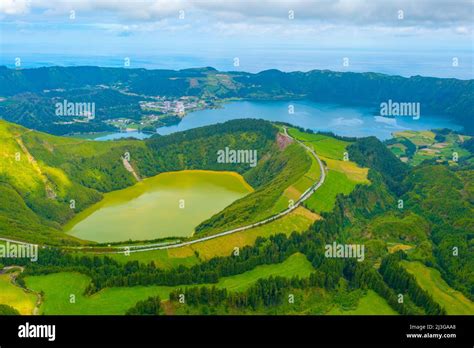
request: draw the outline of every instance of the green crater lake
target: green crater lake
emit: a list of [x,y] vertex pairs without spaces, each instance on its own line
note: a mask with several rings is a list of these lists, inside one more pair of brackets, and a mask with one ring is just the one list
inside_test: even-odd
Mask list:
[[237,173],[229,172],[197,171],[185,171],[164,173],[144,180],[126,189],[106,193],[103,200],[76,215],[65,227],[65,231],[69,234],[82,239],[99,242],[115,242],[131,240],[146,240],[169,237],[190,237],[194,232],[194,228],[202,222],[222,210],[236,200],[246,195],[254,189]]

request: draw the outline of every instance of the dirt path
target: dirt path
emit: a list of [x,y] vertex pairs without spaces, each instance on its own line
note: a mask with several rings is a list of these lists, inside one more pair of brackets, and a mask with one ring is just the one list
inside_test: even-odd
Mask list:
[[10,270],[17,269],[20,271],[18,272],[11,273],[10,278],[11,283],[15,286],[21,288],[23,291],[36,295],[37,299],[35,305],[32,315],[39,315],[39,313],[40,307],[43,302],[43,298],[41,294],[37,292],[27,288],[25,288],[21,286],[17,283],[17,279],[20,274],[24,272],[24,267],[20,266],[8,266],[0,270],[0,274],[1,274],[5,273]]
[[137,181],[141,181],[141,179],[133,167],[130,163],[126,158],[122,157],[123,164],[126,170],[130,172],[134,176]]

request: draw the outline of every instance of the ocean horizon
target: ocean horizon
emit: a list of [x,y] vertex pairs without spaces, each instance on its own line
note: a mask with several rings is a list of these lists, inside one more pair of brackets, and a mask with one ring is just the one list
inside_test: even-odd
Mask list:
[[[79,66],[124,67],[124,58],[130,58],[130,68],[161,69],[179,70],[191,68],[212,67],[220,71],[243,71],[253,73],[271,69],[276,69],[286,72],[296,71],[329,70],[343,72],[370,72],[407,77],[418,76],[445,78],[454,78],[464,80],[474,79],[473,59],[469,52],[457,55],[458,66],[452,66],[452,55],[428,54],[422,55],[418,52],[411,54],[403,52],[376,52],[377,60],[373,58],[375,53],[371,51],[344,52],[340,50],[320,51],[299,53],[297,62],[287,55],[257,54],[251,54],[239,57],[240,65],[236,67],[233,63],[233,56],[224,56],[220,54],[209,55],[169,54],[146,55],[136,56],[123,54],[111,55],[86,55],[52,54],[15,54],[9,53],[0,55],[0,64],[15,69],[15,58],[21,58],[21,68],[35,68],[57,66]],[[349,67],[342,66],[342,59],[347,55],[349,59]]]

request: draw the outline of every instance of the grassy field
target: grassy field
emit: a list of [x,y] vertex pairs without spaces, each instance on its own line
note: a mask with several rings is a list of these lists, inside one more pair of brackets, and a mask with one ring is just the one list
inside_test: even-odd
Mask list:
[[299,253],[295,253],[282,263],[259,266],[252,270],[236,276],[222,278],[219,282],[217,286],[221,288],[225,288],[231,291],[242,291],[248,288],[259,279],[266,278],[273,276],[281,276],[290,278],[294,276],[304,277],[308,277],[312,271],[314,271],[313,267],[307,259],[305,255]]
[[[71,315],[75,314],[82,315],[103,314],[101,315],[123,314],[138,301],[145,299],[150,296],[159,296],[163,298],[167,297],[172,288],[158,286],[148,287],[108,288],[89,297],[83,295],[84,290],[90,282],[90,278],[84,275],[77,273],[68,273],[64,272],[41,276],[26,277],[26,283],[28,288],[44,292],[44,301],[40,309],[40,314],[59,315]],[[75,303],[70,303],[71,294],[75,296]]]
[[350,142],[339,140],[325,135],[317,134],[313,134],[305,133],[291,127],[288,131],[291,136],[303,142],[308,146],[311,146],[318,155],[337,160],[343,160],[344,154],[346,148],[350,143]]
[[384,299],[372,290],[368,290],[366,295],[360,298],[356,308],[349,310],[342,310],[339,306],[335,306],[326,314],[331,315],[397,315],[398,313],[389,306],[385,299]]
[[15,187],[22,191],[30,190],[33,191],[44,189],[44,184],[41,176],[32,164],[31,161],[23,151],[19,143],[18,144],[20,134],[25,131],[22,127],[19,127],[0,121],[0,139],[1,143],[0,156],[2,159],[0,162],[0,174],[7,173],[9,174],[9,179]]
[[[175,268],[181,265],[189,267],[196,264],[200,262],[199,258],[193,253],[189,254],[181,254],[177,255],[170,251],[174,249],[166,249],[164,250],[156,250],[144,252],[132,253],[128,256],[126,256],[123,254],[107,254],[107,256],[124,263],[136,260],[147,264],[153,261],[158,268],[167,269]],[[84,255],[92,255],[89,253],[84,253]]]
[[408,272],[414,275],[420,287],[429,293],[437,303],[446,309],[447,314],[454,315],[474,315],[474,303],[472,302],[461,293],[451,288],[442,278],[438,270],[426,266],[419,262],[414,262],[402,261],[402,264]]
[[[469,136],[450,133],[444,135],[444,140],[438,140],[435,138],[436,134],[431,131],[404,131],[394,133],[394,139],[389,141],[389,145],[388,146],[394,154],[402,160],[410,164],[415,166],[428,159],[435,159],[440,162],[447,162],[451,165],[455,163],[452,161],[454,152],[457,152],[459,158],[461,158],[469,155],[469,152],[465,149],[461,147],[462,143],[470,138]],[[407,141],[412,143],[416,147],[416,151],[412,154],[407,153],[407,147],[402,143]]]
[[403,131],[395,133],[395,137],[402,137],[409,138],[415,145],[420,146],[427,146],[433,144],[435,141],[435,135],[436,134],[431,131],[415,131],[410,130],[406,131]]
[[[138,301],[143,300],[151,296],[159,296],[163,300],[168,298],[170,291],[180,287],[156,286],[118,287],[105,289],[89,297],[83,295],[84,290],[91,280],[87,276],[77,273],[68,273],[64,272],[47,275],[26,277],[26,285],[31,289],[44,292],[44,302],[39,312],[49,315],[57,314],[68,315],[78,314],[83,315],[90,315],[94,314],[103,315],[123,314]],[[271,276],[298,276],[305,277],[309,275],[312,270],[312,266],[303,254],[294,254],[282,263],[258,266],[253,270],[237,275],[220,279],[216,286],[222,288],[226,288],[232,291],[240,291],[246,289],[259,279]],[[70,303],[70,295],[75,295],[76,303]]]
[[359,167],[356,163],[349,161],[334,160],[323,156],[321,158],[326,164],[328,169],[332,171],[336,171],[342,173],[346,176],[348,180],[357,183],[366,184],[370,183],[367,178],[368,172],[368,168],[363,168]]
[[11,273],[5,274],[0,274],[0,304],[5,304],[10,306],[16,309],[20,314],[24,315],[28,315],[32,314],[35,307],[36,299],[37,299],[35,294],[25,292],[24,290],[19,287],[12,284],[10,279]]
[[45,178],[41,171],[41,167],[30,157],[26,154],[19,143],[23,144],[20,135],[27,131],[24,128],[10,124],[0,120],[0,208],[0,236],[22,239],[28,239],[36,236],[40,232],[47,236],[45,239],[55,237],[55,232],[53,228],[44,226],[42,221],[28,205],[23,198],[27,195],[31,197],[37,195],[46,196]]
[[305,191],[317,182],[321,174],[320,166],[317,160],[308,152],[308,156],[311,160],[311,165],[307,172],[300,178],[286,189],[280,197],[274,207],[274,212],[279,212],[284,210],[288,208],[290,200],[297,201]]
[[298,191],[298,199],[301,195],[301,194],[314,184],[314,183],[318,181],[321,175],[320,167],[318,161],[310,153],[311,162],[311,166],[304,176],[302,177],[290,187]]
[[289,235],[293,232],[301,232],[307,230],[314,220],[320,217],[301,207],[294,210],[295,211],[280,219],[264,225],[245,231],[239,232],[226,236],[214,239],[177,249],[170,250],[170,255],[176,257],[184,254],[188,256],[197,252],[201,259],[209,259],[216,256],[229,256],[235,247],[241,248],[249,245],[253,245],[257,237],[269,237],[276,234],[282,233]]
[[326,165],[327,169],[327,175],[325,183],[305,202],[305,206],[313,211],[318,213],[332,211],[336,198],[337,194],[348,194],[354,189],[357,184],[370,184],[367,178],[368,172],[368,168],[362,168],[353,162],[343,160],[346,149],[350,142],[339,140],[325,135],[304,133],[294,129],[289,130],[290,135],[303,142],[314,150]]
[[245,246],[253,245],[257,237],[268,237],[279,233],[283,233],[289,235],[293,232],[301,232],[307,230],[314,220],[321,218],[303,207],[299,207],[289,214],[282,218],[262,226],[194,244],[178,248],[135,253],[131,253],[129,257],[122,254],[110,254],[109,256],[121,262],[125,262],[137,260],[144,263],[154,262],[157,267],[167,269],[176,267],[180,265],[189,266],[197,263],[201,260],[206,260],[218,256],[229,256],[236,247],[241,248]]
[[344,174],[337,171],[329,171],[324,184],[305,202],[305,206],[318,213],[331,211],[334,207],[337,194],[349,194],[355,187],[357,183],[350,180]]

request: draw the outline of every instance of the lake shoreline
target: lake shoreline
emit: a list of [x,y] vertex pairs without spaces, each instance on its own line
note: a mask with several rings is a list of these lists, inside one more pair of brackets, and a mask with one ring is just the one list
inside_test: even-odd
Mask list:
[[[375,106],[350,106],[331,103],[321,103],[302,98],[282,99],[278,98],[267,100],[243,99],[226,101],[221,104],[219,108],[211,108],[192,112],[180,119],[178,123],[157,128],[157,135],[166,135],[187,130],[224,122],[234,119],[254,118],[275,122],[282,122],[318,132],[331,132],[339,136],[363,137],[370,136],[375,136],[383,141],[392,138],[393,133],[406,130],[427,130],[439,128],[447,128],[457,131],[462,131],[463,127],[455,123],[448,118],[437,115],[423,115],[417,120],[407,116],[389,117],[384,117],[377,115]],[[150,137],[156,133],[134,131],[122,133],[118,132],[99,137],[90,137],[96,141],[103,141],[120,139],[132,137],[142,140]]]
[[[214,214],[220,211],[237,199],[249,194],[254,190],[241,175],[235,172],[227,171],[195,170],[181,170],[183,171],[164,172],[148,178],[126,188],[105,193],[103,199],[77,214],[63,226],[63,231],[68,234],[90,242],[105,243],[109,242],[118,243],[130,240],[150,240],[154,239],[191,237],[194,233],[194,227]],[[150,235],[150,226],[134,219],[131,226],[132,233],[127,233],[127,238],[118,239],[114,238],[105,240],[94,235],[94,231],[98,233],[103,229],[97,224],[106,222],[113,223],[114,217],[124,223],[129,223],[126,217],[131,211],[149,222],[158,221],[171,228],[173,221],[178,221],[176,229],[181,233],[162,235]],[[190,219],[179,219],[178,198],[185,199],[186,206],[191,206]],[[146,215],[140,215],[140,206],[137,202],[142,201],[145,210],[151,215],[164,214],[160,220]],[[94,215],[102,209],[106,209],[105,216],[100,218]],[[194,220],[195,224],[189,232],[183,234],[186,225],[191,225]],[[141,230],[147,230],[146,237],[134,235]],[[124,226],[118,223],[115,229],[125,233]],[[171,209],[169,205],[170,200],[176,199],[176,207]],[[96,221],[91,226],[83,223],[90,218]],[[115,228],[109,226],[105,229],[110,236],[116,232],[109,232]],[[128,203],[133,204],[128,209],[123,206]],[[86,238],[86,236],[94,236],[97,238]],[[205,197],[210,197],[208,203]],[[211,215],[205,212],[213,211]],[[193,194],[195,190],[198,196]]]

